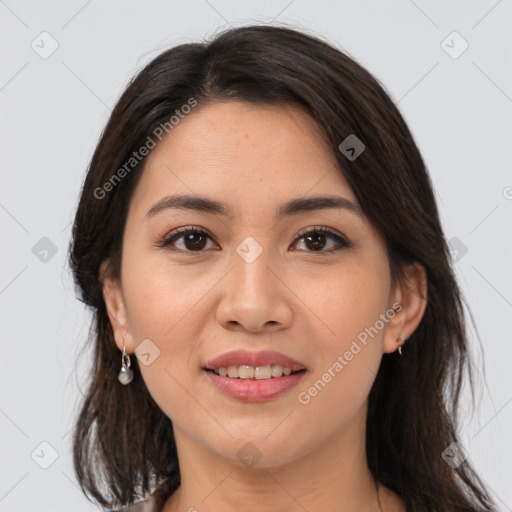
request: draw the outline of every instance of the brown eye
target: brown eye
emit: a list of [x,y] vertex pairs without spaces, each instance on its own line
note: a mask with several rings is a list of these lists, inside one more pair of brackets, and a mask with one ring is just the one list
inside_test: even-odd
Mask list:
[[183,235],[184,244],[187,249],[192,250],[200,250],[204,248],[206,244],[206,238],[202,233],[193,232],[195,233],[190,233]]
[[[307,248],[307,252],[328,253],[351,246],[342,236],[327,228],[319,227],[297,236],[296,240],[299,241],[304,240],[304,244]],[[334,241],[334,247],[331,247],[325,250],[324,249],[328,244],[329,240]]]
[[[174,231],[157,245],[161,247],[168,247],[173,250],[182,250],[186,252],[201,252],[206,246],[209,238],[211,239],[210,235],[204,229],[186,227],[184,228],[180,228]],[[181,241],[181,247],[176,247],[176,242]]]
[[307,247],[315,251],[321,250],[325,247],[326,243],[326,235],[322,233],[314,233],[303,237],[305,241]]

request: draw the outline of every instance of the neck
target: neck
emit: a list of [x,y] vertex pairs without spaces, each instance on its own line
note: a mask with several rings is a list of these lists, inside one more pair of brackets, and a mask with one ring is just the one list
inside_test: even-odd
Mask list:
[[321,447],[309,448],[307,453],[281,465],[244,467],[209,450],[187,437],[185,433],[175,426],[174,431],[178,449],[181,479],[181,487],[169,498],[162,512],[191,512],[205,510],[209,512],[238,512],[242,503],[244,510],[277,512],[284,510],[295,512],[330,510],[338,512],[379,512],[381,508],[375,482],[367,466],[365,446],[365,413],[349,425],[349,431],[334,434],[323,442]]

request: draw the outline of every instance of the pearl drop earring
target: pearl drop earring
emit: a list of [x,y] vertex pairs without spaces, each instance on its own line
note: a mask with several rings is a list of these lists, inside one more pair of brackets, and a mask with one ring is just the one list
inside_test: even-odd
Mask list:
[[118,379],[122,385],[126,385],[130,383],[133,379],[133,370],[130,369],[131,363],[130,356],[126,353],[126,349],[123,342],[122,366],[120,371],[118,375]]

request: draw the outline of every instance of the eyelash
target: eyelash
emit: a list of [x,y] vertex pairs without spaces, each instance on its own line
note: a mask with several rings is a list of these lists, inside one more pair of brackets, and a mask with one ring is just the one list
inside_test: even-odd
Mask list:
[[[294,244],[309,235],[314,234],[323,234],[330,235],[327,237],[336,241],[339,247],[326,250],[315,251],[307,250],[300,252],[308,252],[312,254],[325,255],[347,248],[351,247],[351,245],[346,239],[336,232],[328,228],[320,226],[315,226],[312,228],[307,228],[307,231],[301,231],[293,241]],[[164,247],[168,247],[173,243],[188,234],[199,234],[207,237],[213,240],[212,236],[209,232],[202,228],[193,226],[184,227],[178,228],[167,235],[162,239],[158,241],[157,246],[161,248]],[[174,248],[170,250],[188,253],[195,253],[199,254],[206,251],[205,250],[193,251],[185,249],[176,249]]]

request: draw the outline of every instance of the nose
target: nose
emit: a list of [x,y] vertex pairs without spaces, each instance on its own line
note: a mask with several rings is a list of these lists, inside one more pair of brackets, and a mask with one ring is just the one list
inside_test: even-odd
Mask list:
[[231,330],[247,331],[255,333],[270,333],[287,327],[292,323],[293,313],[290,302],[293,295],[285,283],[284,275],[280,275],[279,266],[274,264],[267,255],[270,251],[264,251],[255,261],[247,262],[235,252],[233,256],[233,267],[220,284],[221,296],[216,313],[217,320],[225,328]]

